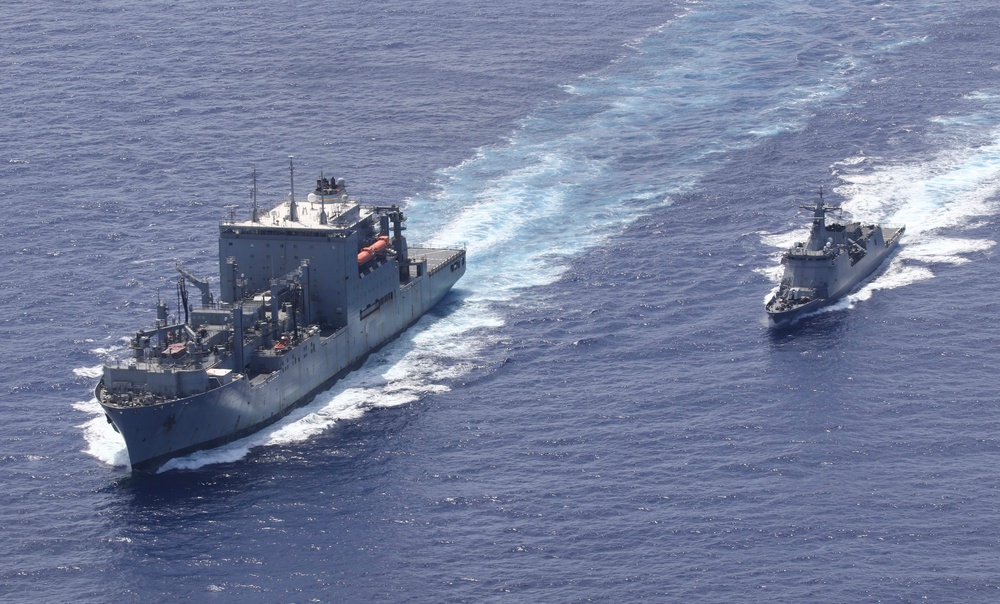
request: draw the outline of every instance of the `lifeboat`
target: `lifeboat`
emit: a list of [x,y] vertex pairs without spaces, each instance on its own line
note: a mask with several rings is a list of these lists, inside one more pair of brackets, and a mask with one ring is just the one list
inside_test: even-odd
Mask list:
[[286,350],[290,347],[291,343],[289,336],[283,335],[273,346],[273,350],[280,353]]
[[368,262],[375,257],[375,255],[383,253],[388,249],[390,241],[389,237],[385,235],[382,235],[372,244],[360,250],[357,257],[359,266]]

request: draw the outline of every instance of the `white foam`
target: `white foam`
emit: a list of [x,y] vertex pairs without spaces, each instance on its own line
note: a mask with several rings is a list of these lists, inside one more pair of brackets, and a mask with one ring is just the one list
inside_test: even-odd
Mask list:
[[869,160],[867,156],[862,153],[858,154],[860,155],[845,158],[834,164],[834,170],[838,166],[856,166],[865,162]]
[[893,289],[910,285],[919,281],[933,278],[934,274],[929,268],[920,266],[909,266],[904,263],[901,258],[894,258],[884,272],[847,297],[848,302],[853,306],[853,302],[869,300],[875,291]]
[[845,200],[844,207],[853,214],[907,224],[908,234],[916,234],[948,228],[967,228],[973,218],[994,214],[997,208],[996,197],[1000,189],[1000,130],[987,131],[986,140],[975,140],[983,136],[977,127],[967,127],[964,120],[955,120],[946,125],[939,124],[943,129],[942,138],[957,140],[958,146],[947,148],[931,159],[911,164],[882,165],[867,171],[853,172],[847,169],[838,174],[844,183],[837,191]]
[[907,226],[907,238],[926,235],[930,237],[944,229],[966,229],[976,223],[975,218],[992,215],[997,211],[996,196],[1000,189],[1000,133],[994,131],[992,143],[981,147],[946,150],[933,160],[912,164],[884,165],[866,172],[852,173],[846,170],[839,175],[844,184],[836,190],[845,200],[842,206],[853,215]]
[[[764,267],[758,267],[752,270],[765,277],[770,281],[774,283],[779,283],[783,272],[783,268],[780,264],[780,254],[776,254],[774,257],[774,261]],[[766,299],[770,299],[777,290],[777,285],[766,297]]]
[[[471,371],[480,348],[491,343],[491,336],[466,337],[469,331],[501,326],[503,322],[498,315],[483,314],[485,303],[481,300],[460,306],[443,318],[426,316],[399,339],[371,356],[360,369],[351,373],[304,408],[297,410],[275,425],[234,443],[169,461],[159,470],[194,469],[213,464],[233,462],[243,458],[255,447],[282,445],[306,441],[328,430],[338,422],[360,418],[367,408],[399,406],[412,403],[426,396],[447,391],[444,381],[462,376]],[[122,438],[107,422],[96,398],[74,406],[78,409],[95,415],[94,419],[81,425],[88,447],[85,452],[111,466],[128,466],[127,451]],[[75,372],[88,377],[99,377],[101,366],[80,369]]]
[[803,242],[807,240],[809,235],[809,228],[796,228],[795,230],[779,233],[772,233],[763,231],[756,233],[764,245],[776,249],[785,250],[791,247],[797,242]]
[[101,378],[104,366],[99,364],[91,367],[84,367],[74,368],[73,372],[76,376],[91,379]]
[[[691,2],[685,17],[653,28],[628,56],[597,73],[582,76],[564,88],[570,94],[564,102],[545,106],[521,123],[504,143],[476,150],[467,161],[439,173],[439,190],[407,201],[411,242],[425,241],[436,246],[466,244],[469,270],[457,287],[462,294],[445,319],[426,319],[304,409],[268,430],[228,446],[172,462],[168,467],[189,468],[242,458],[253,447],[295,442],[314,437],[339,421],[357,417],[370,407],[406,404],[447,388],[446,383],[472,370],[504,321],[505,308],[520,304],[526,290],[555,282],[565,274],[571,260],[612,238],[651,211],[667,206],[678,196],[696,187],[704,175],[722,167],[733,149],[748,148],[767,138],[800,128],[811,115],[812,107],[847,89],[859,68],[851,57],[795,73],[794,80],[776,80],[770,67],[797,49],[793,40],[783,47],[759,44],[744,36],[724,36],[720,44],[706,47],[704,35],[721,15]],[[632,170],[630,163],[647,156],[663,166],[662,175],[651,180],[647,170]],[[745,10],[746,29],[770,27],[773,16]],[[690,144],[676,144],[675,137],[681,130]]]
[[1000,101],[1000,94],[994,92],[982,91],[975,91],[964,95],[963,99],[974,101],[982,101],[990,103]]
[[[991,240],[961,235],[983,225],[982,217],[995,215],[998,210],[997,198],[1000,193],[1000,128],[995,127],[996,117],[989,120],[990,127],[983,131],[984,113],[930,120],[941,129],[934,134],[947,145],[934,157],[923,161],[894,163],[861,154],[836,162],[832,168],[843,184],[836,188],[846,214],[860,220],[905,225],[907,230],[899,250],[884,273],[841,301],[819,312],[828,312],[852,308],[856,302],[867,300],[876,290],[897,288],[935,277],[933,266],[963,264],[997,244]],[[788,247],[791,240],[803,240],[798,233],[759,233],[762,243],[771,247]],[[982,92],[967,95],[966,99],[988,103],[1000,97]],[[757,270],[777,282],[781,274],[780,267],[775,271]]]
[[375,407],[394,407],[413,403],[428,395],[446,392],[449,388],[440,382],[467,374],[474,365],[467,360],[475,357],[479,348],[489,343],[489,337],[468,338],[463,335],[482,324],[470,316],[463,318],[464,308],[441,319],[424,318],[396,342],[373,354],[361,368],[351,373],[308,405],[295,411],[277,424],[233,443],[170,461],[161,468],[160,472],[175,469],[196,469],[207,465],[232,462],[243,458],[255,447],[286,445],[307,441],[329,430],[339,422],[361,418],[367,409]]
[[82,429],[87,447],[82,451],[109,465],[119,467],[129,467],[128,455],[124,440],[107,421],[103,411],[95,398],[88,401],[82,401],[72,404],[75,409],[95,416],[90,420],[75,427]]
[[982,239],[965,239],[941,236],[923,237],[905,246],[901,256],[906,259],[928,264],[940,263],[953,264],[963,264],[971,261],[966,255],[985,252],[996,245],[994,241]]
[[209,465],[235,462],[245,458],[253,446],[244,441],[206,451],[199,452],[185,457],[171,459],[158,469],[157,474],[172,470],[197,469]]

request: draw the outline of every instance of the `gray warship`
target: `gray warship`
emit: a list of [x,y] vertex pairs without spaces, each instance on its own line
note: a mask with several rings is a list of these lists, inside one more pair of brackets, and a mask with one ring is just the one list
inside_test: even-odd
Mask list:
[[[155,326],[137,331],[130,341],[131,358],[105,367],[94,392],[109,421],[124,438],[133,472],[152,473],[170,459],[236,440],[273,423],[360,364],[372,352],[393,339],[441,300],[467,269],[465,249],[409,248],[403,235],[405,216],[398,206],[365,206],[347,195],[345,181],[321,177],[305,201],[297,202],[294,195],[294,170],[290,162],[292,194],[269,212],[258,209],[254,171],[253,202],[248,220],[235,220],[235,205],[219,228],[219,300],[215,299],[207,280],[195,277],[178,264],[178,317],[170,323],[166,303],[158,300]],[[188,283],[200,292],[200,310],[188,301]]]
[[782,254],[783,274],[778,290],[765,304],[770,324],[778,327],[790,324],[802,316],[834,302],[848,293],[873,273],[894,250],[905,230],[904,226],[892,227],[856,222],[842,224],[826,222],[826,212],[840,208],[824,204],[821,189],[819,198],[814,206],[800,206],[814,213],[809,239],[805,243],[799,242]]

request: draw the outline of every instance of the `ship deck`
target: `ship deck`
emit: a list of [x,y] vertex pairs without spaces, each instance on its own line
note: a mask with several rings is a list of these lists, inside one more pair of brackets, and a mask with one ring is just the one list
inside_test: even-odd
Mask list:
[[[427,260],[427,274],[433,274],[443,267],[448,265],[465,253],[465,249],[427,248],[410,248],[409,255],[411,260]],[[415,265],[410,265],[410,277],[414,279],[417,275],[417,269]]]

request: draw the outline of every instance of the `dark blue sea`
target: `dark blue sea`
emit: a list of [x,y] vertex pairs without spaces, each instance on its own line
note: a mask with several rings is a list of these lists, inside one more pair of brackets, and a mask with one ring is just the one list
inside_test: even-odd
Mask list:
[[[0,300],[0,602],[471,602],[1000,602],[1000,269],[1000,10],[994,0],[649,0],[525,2],[183,0],[62,2],[6,1],[0,9]],[[127,357],[127,337],[154,322],[157,296],[173,304],[177,262],[217,283],[218,222],[249,208],[251,171],[257,169],[261,204],[277,203],[289,192],[288,155],[302,184],[323,174],[344,178],[362,202],[406,206],[410,243],[467,246],[469,271],[440,306],[355,372],[282,422],[245,440],[177,460],[156,476],[132,476],[123,442],[105,420],[92,394],[103,363]],[[903,246],[875,278],[840,303],[785,330],[768,329],[762,303],[778,282],[780,251],[803,236],[819,189],[850,218],[907,225]]]

